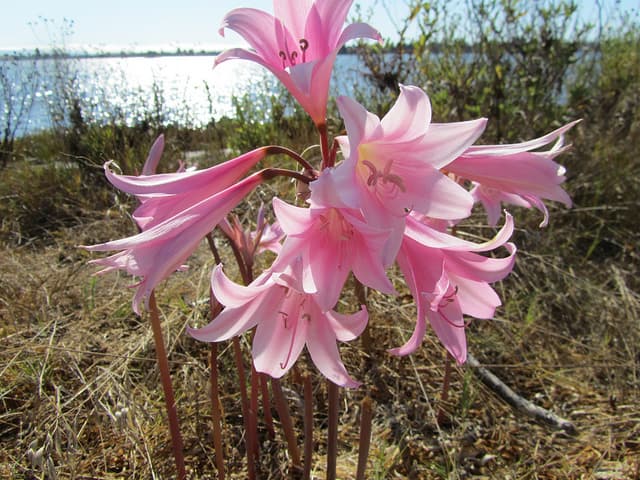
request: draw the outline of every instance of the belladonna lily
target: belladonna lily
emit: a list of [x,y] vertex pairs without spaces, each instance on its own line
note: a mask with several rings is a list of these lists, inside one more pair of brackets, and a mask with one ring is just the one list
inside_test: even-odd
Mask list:
[[281,273],[265,272],[247,287],[238,285],[225,277],[220,264],[216,267],[212,275],[212,290],[215,296],[226,308],[209,324],[199,329],[188,328],[188,332],[196,339],[209,342],[219,342],[240,334],[256,326],[252,349],[255,369],[276,378],[282,377],[296,361],[305,345],[316,367],[330,380],[339,386],[356,387],[360,384],[350,377],[340,357],[336,341],[351,341],[362,332],[369,318],[365,307],[353,314],[343,314],[333,311],[325,311],[317,304],[317,296],[313,293],[305,291],[301,280],[302,264],[298,261]]
[[351,99],[344,97],[338,98],[338,107],[346,125],[347,137],[338,138],[345,160],[335,168],[323,171],[319,179],[311,184],[311,201],[321,205],[335,204],[338,197],[342,205],[361,209],[367,223],[379,228],[389,228],[395,230],[395,248],[391,248],[388,257],[392,257],[400,243],[404,219],[409,212],[414,211],[439,219],[460,219],[469,216],[474,201],[468,192],[439,170],[467,150],[483,131],[486,119],[465,122],[442,124],[431,123],[431,104],[425,92],[415,86],[401,86],[401,92],[395,104],[382,120]]
[[207,169],[163,174],[152,174],[161,154],[164,143],[161,136],[152,147],[141,176],[118,175],[111,170],[111,161],[105,164],[106,177],[113,185],[122,191],[136,196],[140,202],[140,206],[133,212],[133,217],[140,228],[145,230],[159,224],[191,206],[231,186],[269,153],[269,147],[262,147]]
[[[139,306],[143,298],[147,298],[153,289],[173,272],[180,268],[202,239],[248,194],[263,181],[262,172],[258,172],[227,188],[202,199],[202,192],[196,188],[191,198],[187,192],[179,203],[185,208],[159,222],[147,227],[139,234],[126,238],[86,247],[89,251],[119,251],[116,254],[91,262],[105,267],[99,274],[118,269],[122,269],[135,276],[143,278],[136,286],[137,290],[133,300],[133,310],[139,314]],[[188,192],[188,183],[182,187]]]
[[[472,146],[447,166],[446,170],[462,178],[473,181],[475,186],[471,194],[485,207],[490,225],[495,225],[500,216],[501,202],[528,207],[536,207],[544,213],[544,218],[540,226],[546,226],[548,222],[548,211],[542,200],[546,199],[561,202],[570,207],[572,203],[568,194],[563,190],[561,185],[565,180],[564,169],[554,161],[555,157],[567,150],[568,146],[563,146],[563,135],[578,122],[572,122],[542,137],[519,144]],[[548,151],[533,151],[549,145],[552,141],[556,143]]]
[[302,281],[308,291],[317,291],[316,302],[324,310],[328,310],[335,305],[348,275],[352,271],[361,283],[384,293],[395,293],[393,286],[386,276],[383,259],[383,250],[390,233],[366,224],[359,211],[324,207],[299,208],[290,205],[277,198],[273,198],[274,211],[281,227],[287,236],[280,254],[272,266],[272,270],[277,271],[299,258],[302,264]]
[[215,59],[215,66],[229,59],[243,59],[253,61],[269,69],[283,84],[309,114],[317,125],[324,124],[330,79],[334,63],[339,50],[347,41],[357,38],[381,39],[379,33],[367,24],[355,23],[343,28],[352,0],[274,0],[274,15],[253,8],[239,8],[231,11],[224,17],[220,32],[221,36],[227,28],[241,35],[254,51],[236,48],[224,52]]
[[[438,337],[452,356],[460,363],[465,362],[467,353],[463,314],[482,319],[492,318],[496,307],[500,305],[500,299],[488,283],[500,281],[511,271],[515,260],[515,245],[507,242],[513,231],[513,219],[507,213],[505,225],[492,240],[478,245],[447,234],[433,228],[411,216],[407,218],[404,236],[397,261],[417,305],[417,321],[413,334],[406,344],[390,352],[399,355],[410,354],[418,348],[426,332],[427,318]],[[489,258],[475,253],[493,250],[504,245],[510,254],[504,258]]]
[[278,255],[282,249],[282,241],[286,235],[277,221],[270,224],[266,221],[264,205],[262,203],[258,210],[256,225],[255,230],[248,230],[243,227],[237,215],[231,215],[231,220],[225,219],[219,224],[219,228],[223,231],[226,236],[233,240],[243,254],[252,257],[266,251],[270,251]]

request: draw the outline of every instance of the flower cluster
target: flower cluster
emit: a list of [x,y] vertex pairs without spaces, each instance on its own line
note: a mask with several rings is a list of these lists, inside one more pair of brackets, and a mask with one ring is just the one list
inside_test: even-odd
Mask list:
[[[163,174],[154,174],[165,141],[161,138],[154,145],[141,176],[115,175],[108,163],[104,169],[111,184],[137,197],[140,203],[133,216],[141,230],[137,235],[85,248],[94,251],[117,251],[111,256],[93,261],[108,270],[121,269],[140,278],[132,304],[135,311],[161,281],[180,268],[198,245],[217,225],[248,260],[265,248],[278,254],[269,268],[243,286],[226,278],[221,264],[216,266],[211,277],[212,293],[225,308],[209,325],[188,331],[195,339],[217,343],[255,328],[252,350],[255,369],[277,378],[287,373],[305,346],[313,362],[326,377],[340,386],[357,387],[341,360],[337,343],[355,339],[367,326],[368,314],[365,306],[350,314],[334,310],[350,274],[360,283],[385,294],[397,293],[386,272],[397,263],[418,309],[415,330],[407,343],[390,351],[402,356],[417,350],[427,330],[427,320],[449,353],[460,363],[466,361],[465,316],[491,319],[501,300],[490,285],[511,273],[517,248],[509,241],[515,225],[509,213],[495,237],[481,244],[464,240],[454,234],[478,202],[485,208],[490,226],[498,224],[504,203],[541,209],[546,226],[549,214],[542,200],[555,200],[570,206],[572,201],[561,186],[566,177],[554,158],[564,151],[563,136],[575,122],[535,140],[517,144],[473,146],[484,131],[487,119],[453,123],[432,123],[430,97],[418,86],[401,86],[397,101],[382,120],[348,96],[336,99],[347,133],[335,139],[342,157],[330,150],[326,122],[329,81],[338,50],[349,40],[359,38],[381,39],[377,31],[367,24],[344,25],[351,0],[274,0],[275,15],[248,8],[233,9],[224,19],[221,30],[230,29],[242,35],[253,49],[232,49],[218,56],[216,64],[233,59],[251,60],[271,70],[307,112],[319,131],[322,156],[321,165],[309,165],[302,157],[282,147],[263,147],[207,169]],[[243,231],[237,218],[226,217],[255,187],[279,174],[291,177],[309,185],[304,208],[274,197],[272,207],[278,224],[268,225],[261,210],[256,232]],[[304,173],[268,167],[248,176],[248,172],[271,153],[288,153],[302,164]]]

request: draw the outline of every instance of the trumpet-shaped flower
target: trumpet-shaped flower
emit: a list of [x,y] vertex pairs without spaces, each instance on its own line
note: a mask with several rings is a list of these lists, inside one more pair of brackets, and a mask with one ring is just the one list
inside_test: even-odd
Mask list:
[[[496,307],[500,305],[500,299],[488,284],[502,279],[511,271],[515,260],[515,245],[506,242],[513,232],[513,218],[507,213],[506,223],[496,237],[485,243],[475,244],[437,230],[411,216],[407,218],[405,233],[397,260],[417,307],[417,320],[415,329],[409,341],[401,347],[391,350],[392,354],[403,355],[410,354],[418,348],[426,332],[427,318],[439,339],[452,356],[460,363],[466,362],[466,340],[463,314],[483,319],[492,318]],[[490,258],[474,253],[492,250],[504,245],[510,253],[506,258]]]
[[215,66],[229,59],[243,59],[253,61],[269,69],[291,93],[309,114],[317,125],[324,124],[331,72],[338,52],[347,41],[357,38],[381,39],[379,33],[367,24],[357,23],[342,28],[353,0],[274,0],[274,15],[253,8],[240,8],[232,10],[224,17],[220,32],[222,36],[226,28],[233,30],[247,41],[254,51],[236,48],[224,52],[216,58]]
[[143,175],[138,176],[118,175],[111,171],[111,162],[105,163],[105,174],[110,183],[122,191],[136,196],[140,202],[140,206],[133,212],[133,217],[140,229],[145,230],[159,224],[191,206],[229,187],[239,179],[268,154],[268,147],[259,148],[235,158],[206,169],[163,174],[152,174],[160,157],[164,143],[163,138],[159,137],[154,144],[143,169]]
[[249,193],[263,180],[259,171],[232,186],[201,200],[201,193],[197,188],[191,198],[187,192],[181,200],[181,205],[189,204],[189,206],[158,223],[155,223],[137,235],[84,248],[91,251],[119,251],[109,257],[91,262],[106,267],[99,274],[118,269],[122,269],[135,276],[142,277],[133,300],[133,310],[139,314],[139,305],[143,298],[147,298],[156,285],[169,276],[173,271],[178,270],[204,237]]
[[305,344],[315,366],[330,380],[340,386],[357,387],[359,383],[350,377],[340,357],[336,341],[350,341],[357,337],[366,326],[368,315],[365,307],[350,316],[333,311],[324,311],[318,304],[316,295],[304,291],[301,280],[301,266],[299,261],[282,273],[265,272],[247,287],[233,283],[223,274],[221,265],[217,266],[212,275],[212,290],[215,296],[226,308],[207,325],[199,329],[188,328],[188,332],[196,339],[209,342],[219,342],[241,334],[257,325],[253,341],[252,352],[256,370],[277,378],[282,377],[296,361]]
[[338,107],[346,125],[347,137],[338,139],[346,160],[311,184],[311,202],[325,204],[338,196],[344,205],[361,209],[367,222],[377,227],[390,228],[402,227],[404,217],[413,210],[435,218],[458,219],[468,217],[474,202],[469,193],[439,170],[464,152],[482,133],[486,120],[441,124],[431,123],[431,106],[427,94],[415,86],[401,86],[401,92],[395,104],[382,120],[351,99],[344,97],[338,98]]
[[361,283],[384,293],[396,293],[386,275],[383,260],[383,250],[390,232],[367,225],[358,211],[324,207],[300,208],[289,205],[275,197],[273,201],[274,210],[282,229],[287,235],[282,251],[272,267],[275,272],[299,257],[303,263],[303,282],[307,291],[317,291],[317,303],[324,310],[330,309],[337,301],[348,275],[352,271]]
[[[505,145],[472,146],[446,167],[448,171],[477,184],[472,192],[475,199],[481,202],[487,211],[489,224],[495,225],[500,215],[501,202],[528,207],[534,206],[544,213],[544,218],[540,226],[544,228],[548,223],[548,211],[542,200],[546,199],[561,202],[570,207],[572,203],[568,194],[563,190],[561,185],[565,180],[564,169],[554,161],[555,157],[567,150],[569,146],[563,146],[563,134],[579,122],[572,122],[544,136],[527,142]],[[533,151],[547,145],[556,141],[552,148],[546,151]]]

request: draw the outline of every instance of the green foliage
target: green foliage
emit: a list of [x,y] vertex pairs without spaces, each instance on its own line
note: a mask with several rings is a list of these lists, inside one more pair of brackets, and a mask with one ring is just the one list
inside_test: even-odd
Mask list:
[[[490,120],[483,141],[495,143],[533,137],[564,121],[567,115],[566,99],[571,69],[585,52],[586,40],[592,27],[580,21],[577,4],[572,0],[473,0],[462,7],[443,1],[424,2],[413,0],[404,25],[399,31],[400,43],[393,46],[393,53],[389,54],[389,44],[383,57],[375,51],[362,49],[361,54],[373,83],[385,97],[401,83],[422,86],[431,95],[435,118],[439,121],[462,121],[486,115]],[[418,30],[418,39],[406,45],[407,32]]]
[[231,122],[233,129],[227,132],[227,147],[236,152],[243,152],[266,145],[275,144],[292,147],[299,147],[303,148],[313,142],[315,132],[313,124],[306,114],[284,87],[278,83],[264,82],[261,87],[241,96],[236,96],[231,99],[234,110],[234,117]]

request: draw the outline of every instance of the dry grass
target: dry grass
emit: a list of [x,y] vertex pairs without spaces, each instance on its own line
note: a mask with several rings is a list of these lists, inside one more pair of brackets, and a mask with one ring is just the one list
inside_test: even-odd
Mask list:
[[[468,331],[471,351],[518,393],[574,422],[578,433],[573,436],[550,429],[518,414],[478,381],[469,368],[455,367],[449,401],[439,401],[443,373],[444,351],[431,334],[417,355],[400,359],[387,356],[385,349],[399,344],[411,334],[415,311],[409,295],[394,298],[370,294],[372,350],[366,352],[359,341],[341,348],[350,372],[365,383],[360,390],[342,392],[339,440],[338,478],[353,478],[357,459],[359,401],[367,394],[374,400],[374,429],[367,478],[623,479],[638,478],[640,443],[639,327],[638,260],[636,251],[594,252],[579,262],[581,252],[563,248],[564,226],[554,231],[519,233],[521,249],[517,270],[500,288],[506,303],[493,322],[473,322]],[[116,275],[95,278],[86,253],[75,247],[128,233],[132,226],[115,211],[100,219],[57,230],[45,245],[4,248],[0,260],[0,477],[22,479],[51,478],[172,478],[174,469],[151,333],[147,318],[137,318],[130,310],[131,292],[125,288],[130,280]],[[190,478],[215,478],[207,363],[208,347],[183,334],[185,326],[205,323],[207,282],[212,261],[204,246],[192,259],[190,272],[176,274],[158,291]],[[220,360],[225,450],[230,478],[246,478],[239,393],[229,345],[222,346]],[[262,424],[261,478],[286,478],[291,475],[281,431],[275,441],[267,441]],[[314,478],[325,478],[326,387],[315,375],[315,437]],[[283,382],[300,433],[302,424],[302,387],[295,372]],[[567,217],[588,219],[598,213],[576,211],[552,211],[556,223],[573,228]],[[448,421],[439,426],[435,420],[439,408],[446,410]],[[305,358],[297,367],[298,373],[308,369]],[[355,301],[344,298],[345,309]]]

